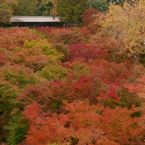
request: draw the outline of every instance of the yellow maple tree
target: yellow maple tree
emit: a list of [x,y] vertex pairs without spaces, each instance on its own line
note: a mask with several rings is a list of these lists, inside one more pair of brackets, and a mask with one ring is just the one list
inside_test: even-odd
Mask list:
[[102,29],[103,35],[106,35],[112,38],[116,45],[115,51],[118,53],[120,53],[128,56],[129,57],[133,57],[134,63],[134,65],[137,65],[138,57],[141,54],[145,54],[145,15],[144,17],[145,9],[145,1],[143,0],[138,1],[140,2],[135,2],[132,4],[130,4],[126,2],[124,2],[123,6],[115,5],[110,5],[109,10],[109,11],[103,24]]

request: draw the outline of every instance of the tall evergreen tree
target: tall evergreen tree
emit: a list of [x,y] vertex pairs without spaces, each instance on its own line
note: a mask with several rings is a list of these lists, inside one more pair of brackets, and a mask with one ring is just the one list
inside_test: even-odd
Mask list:
[[36,11],[36,15],[38,15],[43,16],[41,15],[45,16],[50,15],[50,12],[53,7],[52,0],[40,0],[42,1],[38,3],[37,7],[38,7]]

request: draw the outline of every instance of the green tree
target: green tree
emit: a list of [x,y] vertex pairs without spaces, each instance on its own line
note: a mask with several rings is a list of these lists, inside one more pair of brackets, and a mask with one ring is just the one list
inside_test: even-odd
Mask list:
[[52,0],[42,0],[38,5],[38,9],[36,11],[36,15],[40,15],[40,16],[44,15],[45,16],[50,15],[50,12],[53,7]]
[[28,126],[27,121],[26,121],[22,119],[23,117],[18,109],[17,112],[16,110],[14,114],[12,111],[13,114],[11,115],[11,119],[9,120],[8,125],[5,126],[5,129],[9,131],[9,135],[6,138],[8,144],[13,145],[18,145],[25,137],[25,135],[29,127]]
[[0,5],[0,25],[7,24],[11,23],[10,22],[10,18],[12,14],[12,10],[6,5],[2,5],[4,4]]
[[38,1],[39,0],[18,0],[18,3],[15,9],[14,15],[15,14],[16,15],[25,16],[26,15],[31,16],[35,15],[37,7],[36,8]]
[[0,0],[0,6],[2,4],[6,4],[7,5],[11,8],[14,8],[17,4],[17,0]]
[[86,4],[86,0],[57,0],[56,3],[57,7],[56,5],[56,10],[58,13],[58,15],[62,21],[67,23],[70,22],[81,22],[83,13],[87,6]]
[[10,22],[10,18],[12,15],[13,10],[17,3],[17,1],[15,0],[0,0],[0,23],[1,25],[5,24],[9,24]]
[[88,0],[87,2],[87,6],[90,7],[94,8],[95,10],[104,11],[108,10],[108,5],[106,1],[107,0],[91,0],[93,1]]

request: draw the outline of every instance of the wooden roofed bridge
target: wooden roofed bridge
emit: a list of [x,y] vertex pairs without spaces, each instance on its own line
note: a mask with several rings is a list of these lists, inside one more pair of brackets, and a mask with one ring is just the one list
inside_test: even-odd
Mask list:
[[32,27],[43,27],[41,26],[45,27],[47,26],[50,27],[62,27],[64,25],[63,21],[62,23],[58,17],[46,16],[12,16],[10,19],[11,24],[7,25],[10,26],[16,26],[23,27],[27,26]]

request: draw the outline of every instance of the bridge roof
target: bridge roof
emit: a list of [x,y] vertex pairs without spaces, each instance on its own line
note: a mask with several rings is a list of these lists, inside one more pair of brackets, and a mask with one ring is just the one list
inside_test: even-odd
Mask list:
[[60,22],[59,18],[57,17],[53,18],[52,16],[12,16],[10,19],[11,22]]

